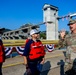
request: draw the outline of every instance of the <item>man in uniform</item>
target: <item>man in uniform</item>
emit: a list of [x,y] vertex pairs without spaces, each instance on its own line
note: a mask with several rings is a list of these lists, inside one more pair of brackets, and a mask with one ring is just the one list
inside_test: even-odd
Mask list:
[[[66,57],[65,57],[65,63],[67,66],[65,67],[65,70],[67,71],[67,70],[70,70],[72,68],[75,70],[75,68],[72,67],[74,63],[73,62],[76,57],[76,20],[71,20],[69,21],[68,25],[71,32],[71,33],[68,34],[68,35],[65,34],[65,31],[62,31],[60,32],[60,37],[62,38],[59,40],[59,45],[61,43],[64,44],[66,46]],[[71,73],[68,74],[71,75]],[[73,73],[72,75],[74,75]],[[66,36],[65,36],[66,35]],[[61,41],[62,41],[62,42]]]

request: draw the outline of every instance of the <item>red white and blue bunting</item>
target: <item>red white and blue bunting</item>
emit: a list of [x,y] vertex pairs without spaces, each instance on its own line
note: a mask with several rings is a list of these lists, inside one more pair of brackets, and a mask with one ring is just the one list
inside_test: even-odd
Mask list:
[[48,45],[50,44],[46,44],[46,50],[47,48],[48,52],[52,52],[54,49],[54,44]]
[[16,47],[16,52],[17,50],[18,54],[22,55],[24,51],[24,47],[18,46],[20,47]]
[[[24,50],[24,46],[17,46],[15,47],[5,47],[5,55],[7,56],[9,55],[14,51],[12,50],[16,50],[17,53],[21,55],[23,55]],[[45,44],[47,45],[44,45],[48,51],[48,52],[52,52],[54,49],[54,44],[48,45],[50,44]]]
[[11,54],[12,52],[12,48],[14,47],[5,47],[5,55],[7,56]]

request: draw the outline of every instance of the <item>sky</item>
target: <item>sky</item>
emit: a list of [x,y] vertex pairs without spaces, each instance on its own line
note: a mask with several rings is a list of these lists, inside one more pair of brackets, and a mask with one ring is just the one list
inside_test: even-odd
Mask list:
[[[64,16],[69,14],[72,13],[72,14],[76,12],[76,0],[0,0],[0,27],[3,28],[3,27],[6,28],[13,30],[20,28],[20,26],[21,26],[27,23],[37,24],[41,22],[43,22],[43,12],[42,7],[43,9],[44,4],[48,4],[53,5],[57,7],[58,7],[59,11],[58,9],[58,16]],[[62,19],[58,21],[58,30],[65,29],[65,30],[69,30],[69,26],[68,28],[67,24],[69,20],[64,19],[64,22]],[[43,31],[47,30],[46,29],[46,25],[42,25],[41,27],[40,25],[40,30]]]

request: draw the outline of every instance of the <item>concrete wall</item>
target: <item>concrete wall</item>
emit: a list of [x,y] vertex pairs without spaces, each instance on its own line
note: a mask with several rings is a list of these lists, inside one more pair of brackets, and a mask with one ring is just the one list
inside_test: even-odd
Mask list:
[[13,39],[11,40],[20,39],[27,39],[29,37],[30,31],[30,30],[34,28],[38,29],[40,27],[36,25],[37,26],[30,26],[26,27],[26,26],[23,28],[21,28],[19,29],[6,32],[3,33],[2,38],[3,39]]

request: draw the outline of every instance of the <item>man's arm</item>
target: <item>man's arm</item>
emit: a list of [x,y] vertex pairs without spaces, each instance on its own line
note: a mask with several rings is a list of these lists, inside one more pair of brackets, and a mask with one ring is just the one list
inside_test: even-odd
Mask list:
[[27,65],[27,57],[25,56],[23,56],[24,60],[24,65]]
[[44,56],[40,64],[44,64],[45,60],[45,58]]
[[24,49],[23,57],[24,61],[24,64],[27,65],[28,61],[27,60],[27,56],[29,56],[30,47],[30,43],[28,42],[27,42]]
[[61,30],[63,31],[60,31],[60,38],[58,44],[60,49],[61,48],[62,48],[66,46],[66,39],[65,38],[66,34],[65,30]]
[[60,37],[61,37],[59,41],[59,46],[62,47],[66,47],[67,48],[66,51],[65,62],[66,62],[70,63],[71,57],[70,50],[68,49],[67,42],[68,42],[67,39],[68,39],[65,33],[65,31],[61,31],[60,33]]

